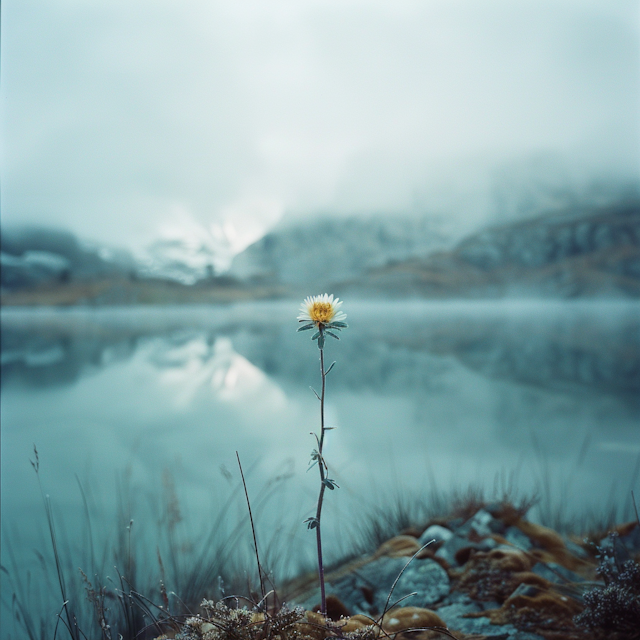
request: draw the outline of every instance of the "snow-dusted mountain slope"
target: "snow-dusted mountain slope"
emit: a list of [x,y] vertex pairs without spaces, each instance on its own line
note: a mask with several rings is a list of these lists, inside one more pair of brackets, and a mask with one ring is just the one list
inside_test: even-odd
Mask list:
[[375,216],[354,218],[325,217],[281,224],[234,258],[229,274],[240,279],[292,285],[303,284],[323,286],[356,278],[373,268],[418,256],[423,256],[432,251],[449,247],[449,242],[437,223],[427,218],[406,218]]

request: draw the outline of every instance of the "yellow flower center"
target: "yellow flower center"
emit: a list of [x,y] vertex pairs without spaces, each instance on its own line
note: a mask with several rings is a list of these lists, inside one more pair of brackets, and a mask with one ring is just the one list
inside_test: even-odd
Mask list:
[[332,304],[328,302],[314,302],[309,310],[309,315],[312,321],[317,324],[326,324],[330,322],[334,315],[334,310]]

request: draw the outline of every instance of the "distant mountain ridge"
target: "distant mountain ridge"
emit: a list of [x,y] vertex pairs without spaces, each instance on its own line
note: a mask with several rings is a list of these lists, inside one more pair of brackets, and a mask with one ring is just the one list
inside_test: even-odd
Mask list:
[[227,276],[217,276],[212,269],[211,251],[203,250],[197,245],[166,243],[159,248],[154,261],[141,263],[127,251],[81,241],[68,231],[34,226],[28,227],[2,229],[0,252],[1,278],[0,301],[3,306],[58,306],[81,305],[102,306],[148,304],[208,304],[278,296],[282,293],[278,288],[247,287]]
[[79,241],[74,234],[65,230],[26,226],[7,229],[3,229],[0,241],[1,284],[3,289],[12,290],[35,286],[49,283],[54,284],[119,277],[129,277],[136,271],[136,265],[131,255],[125,250],[92,245]]
[[214,274],[211,249],[197,244],[162,243],[154,264],[137,262],[128,252],[80,242],[72,233],[49,229],[27,228],[20,230],[3,230],[0,251],[2,304],[71,304],[204,303],[226,300],[291,296],[331,290],[338,295],[441,298],[543,297],[562,298],[605,296],[640,298],[640,199],[630,199],[607,205],[575,206],[525,220],[486,228],[454,244],[434,220],[375,216],[365,218],[323,218],[281,225],[236,256],[228,275]]
[[628,201],[597,208],[579,209],[539,216],[530,220],[488,228],[463,240],[452,249],[387,265],[369,272],[362,278],[348,284],[347,289],[394,296],[457,297],[499,297],[513,295],[536,295],[566,298],[603,295],[640,297],[640,201]]
[[412,218],[373,216],[366,217],[355,216],[345,218],[325,217],[279,226],[236,256],[231,264],[230,275],[243,280],[290,285],[325,286],[359,277],[374,268],[383,266],[392,260],[405,260],[412,257],[424,255],[430,251],[447,247],[451,243],[435,222],[427,218]]

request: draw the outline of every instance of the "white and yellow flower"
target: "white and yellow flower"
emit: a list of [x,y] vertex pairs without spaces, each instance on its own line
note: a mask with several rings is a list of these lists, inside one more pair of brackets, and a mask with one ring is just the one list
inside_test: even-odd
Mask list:
[[318,340],[318,346],[322,349],[324,345],[324,332],[339,340],[338,336],[331,330],[337,330],[339,331],[348,326],[344,321],[346,318],[346,314],[340,310],[343,302],[331,295],[326,293],[318,296],[310,296],[306,298],[301,306],[297,321],[306,323],[297,330],[304,331],[316,328],[317,332],[312,337],[313,340]]
[[297,319],[301,322],[305,321],[314,323],[317,327],[330,324],[334,322],[341,322],[346,318],[346,314],[339,310],[343,303],[337,298],[334,300],[333,294],[329,295],[326,293],[318,296],[310,296],[305,299],[300,309],[300,314]]

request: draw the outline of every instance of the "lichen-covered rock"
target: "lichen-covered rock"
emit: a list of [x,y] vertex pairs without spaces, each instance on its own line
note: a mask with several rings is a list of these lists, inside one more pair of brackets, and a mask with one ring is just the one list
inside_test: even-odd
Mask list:
[[[339,598],[352,613],[362,613],[375,616],[383,612],[388,600],[390,605],[397,599],[416,591],[417,595],[412,597],[410,603],[416,606],[427,607],[441,600],[449,591],[449,578],[445,570],[435,561],[428,559],[415,559],[407,566],[407,557],[390,557],[386,556],[374,560],[343,576],[328,585],[327,591]],[[397,578],[397,583],[394,591],[389,600],[389,594]]]
[[417,593],[406,601],[417,607],[428,607],[438,602],[449,593],[450,582],[448,574],[437,562],[428,559],[422,560],[416,559],[410,564],[399,578],[392,596],[401,597],[410,593]]

